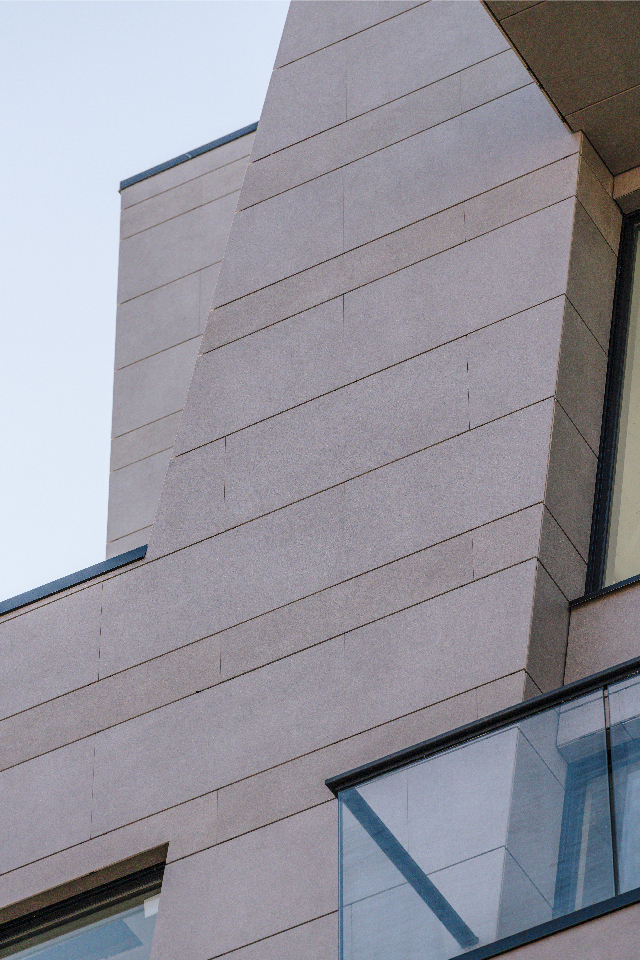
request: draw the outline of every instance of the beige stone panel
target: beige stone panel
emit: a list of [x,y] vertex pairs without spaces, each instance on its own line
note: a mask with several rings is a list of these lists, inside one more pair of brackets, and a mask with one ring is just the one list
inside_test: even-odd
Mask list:
[[108,542],[121,538],[130,533],[150,526],[153,522],[171,455],[171,448],[142,459],[111,472],[109,480],[109,503],[107,533]]
[[163,706],[215,685],[220,681],[220,637],[214,636],[205,639],[198,644],[190,645],[88,685],[3,721],[0,725],[0,770],[59,747]]
[[113,439],[111,447],[111,470],[117,470],[141,459],[172,448],[180,421],[181,414],[178,412],[143,426]]
[[138,182],[121,191],[121,203],[123,209],[163,192],[172,189],[178,185],[233,163],[243,157],[249,157],[255,137],[255,131],[221,146]]
[[598,455],[600,439],[607,364],[607,354],[570,303],[566,301],[563,320],[563,332],[559,360],[556,393],[558,400],[594,453]]
[[576,152],[578,148],[576,141],[550,109],[549,105],[535,84],[517,90],[361,159],[344,168],[345,198],[345,245],[348,249],[475,196]]
[[231,955],[234,960],[299,960],[303,957],[312,957],[316,960],[334,960],[338,955],[338,913],[333,913],[324,917],[303,924],[234,951]]
[[583,131],[581,134],[581,157],[590,167],[590,168],[604,188],[609,197],[613,195],[613,187],[614,179],[612,174],[602,159],[596,151]]
[[527,672],[541,691],[546,693],[561,686],[563,682],[567,643],[569,616],[569,605],[567,599],[542,565],[537,561],[535,587],[532,605],[530,633],[527,660]]
[[[472,578],[471,539],[475,541],[477,576],[484,576],[535,555],[541,511],[537,506],[410,556],[250,621],[132,668],[4,721],[0,726],[0,770],[184,697],[228,679],[276,660],[470,582]],[[519,697],[503,702],[502,706],[518,701]]]
[[346,46],[342,42],[322,49],[276,70],[272,74],[262,111],[260,124],[252,152],[252,161],[281,150],[293,143],[307,139],[320,131],[346,121],[345,71]]
[[486,524],[472,531],[474,578],[479,579],[511,566],[536,557],[538,553],[543,508],[541,504],[537,504]]
[[554,418],[550,449],[545,498],[546,507],[584,560],[588,558],[597,457],[559,403],[555,402]]
[[204,960],[255,942],[334,911],[336,907],[337,864],[337,801],[330,801],[322,806],[264,828],[167,867],[163,884],[163,900],[156,924],[152,960],[175,960],[177,954],[195,960]]
[[3,845],[2,870],[8,871],[88,839],[91,828],[92,776],[94,745],[91,739],[76,743],[5,771],[0,778],[0,807],[2,811],[4,840]]
[[383,343],[390,359],[402,360],[406,342],[420,338],[424,349],[463,335],[562,295],[565,291],[573,202],[567,200],[496,230],[355,290],[345,296],[345,338],[355,352],[358,347],[367,357],[375,351],[380,355]]
[[549,301],[490,325],[467,336],[466,343],[468,361],[469,409],[470,426],[476,426],[553,396],[555,392],[565,297],[557,297]]
[[436,700],[459,693],[502,676],[525,669],[536,563],[530,561],[476,582],[345,635],[345,697],[348,731],[353,732],[391,719],[396,715],[419,709]]
[[565,683],[569,683],[639,655],[639,587],[638,583],[604,595],[587,603],[575,607],[571,610],[565,679]]
[[220,199],[212,201],[187,212],[180,216],[122,240],[120,248],[118,288],[118,302],[122,303],[190,274],[221,260],[225,251],[231,220],[237,205],[238,195],[234,193]]
[[214,300],[214,307],[201,344],[201,352],[205,353],[220,346],[337,297],[348,291],[415,262],[423,260],[464,240],[464,220],[462,207],[443,212],[395,233],[285,279],[276,284],[221,307],[223,301],[218,290]]
[[368,572],[228,630],[220,633],[222,676],[226,678],[255,668],[301,649],[383,617],[468,582],[472,579],[470,535],[465,534]]
[[344,41],[348,66],[347,83],[347,116],[351,117],[371,109],[495,55],[508,48],[508,43],[479,4],[464,6],[458,3],[426,3]]
[[[63,884],[83,889],[96,885],[88,875],[95,874],[123,874],[117,865],[127,860],[134,861],[127,872],[146,866],[150,862],[171,862],[215,844],[217,835],[217,796],[215,792],[142,819],[110,832],[84,840],[58,852],[35,859],[27,865],[0,875],[0,919],[9,919],[20,914],[20,902],[37,896],[43,906],[52,901],[49,891]],[[158,845],[165,848],[159,858]],[[112,877],[107,876],[99,882],[105,882]]]
[[587,160],[582,157],[579,169],[579,175],[577,187],[577,196],[587,213],[596,225],[616,255],[618,251],[622,220],[621,211],[595,173]]
[[542,523],[539,557],[543,566],[569,601],[583,595],[586,575],[587,564],[578,552],[549,511],[544,508]]
[[576,192],[578,159],[578,153],[569,156],[546,165],[466,201],[464,205],[466,230],[466,239],[470,239],[556,203],[574,196]]
[[343,298],[336,298],[310,310],[229,344],[198,359],[175,449],[177,455],[264,419],[344,384],[346,380],[343,365],[340,361],[343,336]]
[[280,151],[275,155],[252,162],[242,189],[238,208],[242,209],[377,151],[532,82],[529,76],[512,51],[507,51],[495,58],[470,67],[461,74],[455,74],[299,143]]
[[112,420],[112,436],[116,437],[180,411],[184,406],[191,376],[199,349],[200,337],[196,337],[117,371],[114,377],[114,400]]
[[224,500],[219,470],[221,444],[192,451],[174,461],[171,479],[172,490],[163,491],[163,527],[157,534],[165,551],[183,546],[302,499],[460,433],[468,429],[465,346],[460,340],[397,365],[279,414],[224,439]]
[[312,5],[300,1],[291,3],[275,63],[275,68],[308,55],[319,49],[338,42],[379,22],[401,14],[418,4],[401,0],[364,0],[358,3],[346,2],[338,3],[333,0],[320,0]]
[[115,557],[148,543],[149,537],[153,526],[149,526],[108,543],[106,550],[106,560]]
[[202,205],[239,191],[242,186],[248,161],[245,157],[235,162],[191,180],[137,204],[124,209],[121,216],[120,235],[122,239],[166,221],[170,220]]
[[0,701],[0,719],[25,710],[40,702],[52,699],[98,679],[98,666],[102,585],[96,585],[40,607],[21,611],[21,615],[0,622],[0,658],[2,665],[2,695]]
[[478,687],[476,693],[478,718],[482,718],[506,709],[541,693],[524,669],[500,678]]
[[[448,251],[465,240],[464,203],[453,207],[284,280],[260,291],[223,306],[223,299],[217,292],[212,313],[200,347],[204,353],[331,299],[366,286],[374,281]],[[471,269],[466,262],[453,266],[455,276],[444,282],[449,298],[455,293],[463,302],[459,310],[468,311],[470,300],[483,293],[486,284],[497,295],[490,320],[496,320],[565,293],[572,210],[571,199],[532,215],[525,203],[524,218],[514,225],[514,210],[507,207],[504,212],[510,226],[496,238],[494,234],[470,241],[490,247],[509,237],[507,249],[489,252],[487,265],[478,245],[467,247],[459,253],[452,251],[453,264],[470,256],[480,275],[473,278],[474,295],[470,294],[461,283]],[[525,298],[517,305],[502,311],[502,287],[518,292],[528,280],[536,290],[534,298]],[[522,258],[515,278],[509,276],[510,265]],[[548,281],[552,264],[556,280],[550,290]],[[540,269],[531,272],[531,263],[537,263]],[[504,274],[494,275],[500,266]]]
[[580,202],[576,202],[570,263],[567,281],[567,296],[574,308],[604,349],[608,350],[617,258],[614,252]]
[[159,287],[118,305],[116,315],[116,339],[115,366],[117,370],[193,338],[200,333],[197,316],[200,281],[200,273],[196,272]]
[[[264,203],[238,213],[233,222],[216,290],[216,303],[223,303],[246,295],[343,253],[343,176],[340,170],[272,198]],[[211,256],[208,263],[221,258]]]
[[546,401],[471,431],[184,550],[144,565],[138,572],[104,588],[100,670],[106,675],[246,620],[481,525],[542,500],[552,414],[552,401]]
[[559,960],[563,958],[580,958],[580,960],[637,960],[639,953],[639,905],[633,905],[581,924],[508,952],[506,956],[515,960]]
[[407,748],[477,719],[475,690],[458,695],[342,740],[327,747],[223,788],[218,792],[218,843],[326,801],[331,795],[324,782],[328,778],[382,758],[399,750]]
[[336,639],[136,718],[96,734],[93,825],[94,833],[104,832],[192,798],[341,738],[344,730],[342,694],[343,640]]

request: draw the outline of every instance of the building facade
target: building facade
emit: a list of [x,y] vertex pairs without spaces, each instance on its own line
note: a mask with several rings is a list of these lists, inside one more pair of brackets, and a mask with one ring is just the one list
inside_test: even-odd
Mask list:
[[249,128],[124,182],[107,562],[0,606],[5,678],[0,724],[3,836],[0,863],[0,956],[197,960],[358,960],[510,956],[523,960],[633,960],[638,954],[638,496],[638,6],[635,2],[377,2],[292,2],[258,128]]

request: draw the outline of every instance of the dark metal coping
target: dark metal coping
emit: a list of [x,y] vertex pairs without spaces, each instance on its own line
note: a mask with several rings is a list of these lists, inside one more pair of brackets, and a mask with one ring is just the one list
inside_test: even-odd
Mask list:
[[639,888],[632,890],[571,913],[536,926],[457,956],[452,960],[486,960],[513,950],[520,946],[527,944],[584,923],[638,902],[640,893]]
[[328,788],[338,797],[339,791],[355,786],[466,741],[508,725],[579,696],[593,691],[639,672],[639,657],[560,688],[547,694],[531,699],[418,744],[325,780]]
[[124,180],[120,184],[120,191],[141,181],[187,161],[195,157],[210,151],[234,140],[256,131],[258,122],[251,124],[179,156]]
[[20,941],[45,933],[69,921],[82,919],[103,908],[115,906],[120,902],[136,897],[141,897],[159,890],[162,882],[165,865],[163,862],[72,897],[6,922],[0,926],[0,950],[13,946],[19,946]]
[[145,557],[147,550],[147,544],[139,547],[53,581],[1,602],[0,603],[0,615],[20,608],[36,601],[60,592],[70,587],[84,582]]
[[629,586],[640,583],[640,575],[637,575],[595,591],[584,595],[571,601],[569,605],[571,609],[614,592],[617,592]]

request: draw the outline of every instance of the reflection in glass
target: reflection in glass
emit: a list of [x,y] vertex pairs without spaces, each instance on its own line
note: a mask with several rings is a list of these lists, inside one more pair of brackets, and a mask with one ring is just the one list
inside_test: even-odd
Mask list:
[[[611,818],[611,789],[604,692],[600,690],[340,792],[341,870],[341,955],[344,960],[445,960],[609,898],[618,893]],[[638,807],[638,735],[633,747],[627,713],[619,732],[627,738],[616,769],[618,873],[627,890],[639,884],[632,867],[634,856],[634,796]],[[611,698],[622,704],[624,696],[615,687]],[[629,759],[636,749],[637,766]]]
[[0,957],[9,955],[16,960],[89,960],[149,960],[158,906],[158,896],[147,894],[145,900],[139,897],[93,913],[89,916],[58,927],[53,931],[30,939],[28,948],[5,952],[0,949]]
[[640,882],[639,859],[640,855],[639,830],[639,678],[633,678],[612,686],[609,690],[609,701],[611,732],[615,829],[617,851],[619,892],[625,892],[638,887]]
[[640,480],[639,405],[639,375],[640,371],[639,342],[640,284],[638,226],[635,236],[634,271],[621,400],[609,524],[606,564],[603,587],[619,582],[639,573],[639,485]]

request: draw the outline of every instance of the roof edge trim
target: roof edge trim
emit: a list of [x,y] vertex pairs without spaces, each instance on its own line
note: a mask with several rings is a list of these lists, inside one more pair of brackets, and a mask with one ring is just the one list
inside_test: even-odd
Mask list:
[[227,143],[256,131],[259,122],[255,122],[188,152],[126,179],[120,182],[121,191],[141,181],[187,161],[195,157],[210,151]]
[[32,589],[21,594],[0,602],[0,615],[19,609],[29,604],[52,595],[128,564],[144,558],[147,551],[147,544],[136,548],[103,561],[38,587]]

